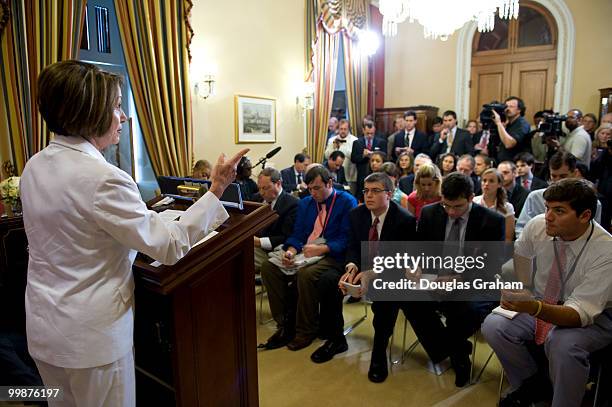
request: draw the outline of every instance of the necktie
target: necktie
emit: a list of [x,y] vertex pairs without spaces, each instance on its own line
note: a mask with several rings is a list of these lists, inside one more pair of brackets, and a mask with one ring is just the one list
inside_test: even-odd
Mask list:
[[323,231],[324,224],[326,216],[326,208],[325,204],[321,204],[321,209],[318,214],[315,220],[314,226],[312,231],[308,238],[307,243],[310,243],[320,237]]
[[[556,305],[562,293],[560,292],[561,286],[561,275],[566,266],[566,243],[561,243],[556,246],[558,246],[558,259],[560,264],[557,263],[557,256],[553,262],[546,285],[543,299],[546,304]],[[552,329],[553,325],[540,319],[536,318],[535,339],[536,344],[540,345],[544,343],[549,331]]]
[[369,242],[368,249],[369,247],[369,258],[372,259],[377,255],[378,249],[378,244],[379,238],[378,231],[377,227],[379,223],[379,219],[380,218],[376,217],[373,222],[369,230],[368,238]]
[[298,173],[297,178],[297,183],[299,186],[302,182],[302,174],[300,173]]
[[367,141],[367,149],[371,151],[372,149],[372,141],[373,140],[369,139]]
[[448,140],[448,147],[451,148],[452,146],[454,137],[453,134],[452,130],[449,131]]
[[461,220],[462,219],[458,218],[454,220],[447,238],[446,241],[450,241],[459,242],[460,240],[460,232]]
[[527,190],[529,190],[529,181],[526,177],[523,181],[523,187]]

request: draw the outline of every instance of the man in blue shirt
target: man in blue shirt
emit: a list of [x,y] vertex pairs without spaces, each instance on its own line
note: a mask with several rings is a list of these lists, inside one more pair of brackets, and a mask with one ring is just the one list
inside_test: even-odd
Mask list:
[[318,357],[323,353],[324,359],[332,355],[345,351],[348,347],[342,333],[343,322],[342,311],[342,295],[337,285],[343,271],[343,263],[348,240],[350,210],[358,205],[355,198],[347,192],[335,190],[330,172],[320,164],[306,171],[305,179],[310,195],[300,201],[292,235],[287,239],[283,247],[283,265],[289,268],[293,265],[296,255],[302,252],[306,258],[322,256],[320,260],[313,264],[299,268],[295,275],[287,275],[278,267],[266,260],[262,265],[262,278],[268,293],[269,302],[273,317],[277,323],[277,332],[269,338],[264,346],[268,349],[274,349],[287,345],[290,350],[298,350],[309,346],[318,334],[329,341],[313,354],[313,361],[323,360]]

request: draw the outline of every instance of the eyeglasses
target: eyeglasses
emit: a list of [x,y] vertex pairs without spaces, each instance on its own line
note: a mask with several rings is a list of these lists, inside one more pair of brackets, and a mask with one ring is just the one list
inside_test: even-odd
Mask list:
[[363,195],[367,195],[370,193],[374,194],[375,195],[379,194],[383,192],[389,192],[389,191],[385,189],[380,189],[376,188],[370,189],[366,188],[362,190],[363,194]]
[[443,202],[441,202],[441,206],[447,211],[451,211],[451,210],[455,211],[459,211],[463,209],[469,204],[468,202],[458,205],[449,205]]

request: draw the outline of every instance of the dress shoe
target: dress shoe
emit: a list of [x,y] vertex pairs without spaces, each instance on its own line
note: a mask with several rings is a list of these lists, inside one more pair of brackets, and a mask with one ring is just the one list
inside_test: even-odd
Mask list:
[[285,346],[293,340],[295,333],[290,331],[285,328],[281,327],[266,341],[267,342],[260,347],[270,350],[280,348]]
[[348,345],[343,335],[342,337],[334,340],[328,340],[311,355],[311,360],[316,363],[323,363],[328,361],[332,359],[336,354],[344,352],[348,349]]
[[368,379],[372,382],[377,383],[381,383],[385,381],[388,376],[388,370],[386,356],[379,360],[379,358],[375,359],[373,358],[371,361],[368,373]]
[[298,334],[292,341],[287,344],[288,349],[295,351],[300,350],[310,345],[314,339],[314,337],[310,336],[300,335]]
[[514,391],[508,394],[500,400],[499,407],[519,407],[530,406],[534,403],[540,402],[546,400],[550,400],[552,397],[552,388],[549,378],[539,372],[534,375],[524,380],[520,387]]
[[468,384],[470,380],[471,362],[467,354],[451,357],[451,364],[455,372],[455,383],[456,387],[463,387]]

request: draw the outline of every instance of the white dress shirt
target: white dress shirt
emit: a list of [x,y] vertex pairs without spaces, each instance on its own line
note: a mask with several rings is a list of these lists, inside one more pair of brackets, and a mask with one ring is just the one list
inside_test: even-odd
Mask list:
[[[575,271],[566,282],[564,291],[561,295],[564,305],[572,308],[578,312],[583,327],[592,324],[595,318],[606,308],[612,307],[612,272],[612,236],[596,222],[590,222],[594,226],[592,236],[585,247],[585,243],[591,231],[590,226],[584,234],[574,241],[570,241],[566,253],[566,267],[561,274],[563,281],[567,278],[570,270],[584,245],[584,252],[580,256],[576,264]],[[535,260],[537,270],[534,281],[534,289],[536,296],[543,296],[552,264],[555,258],[552,237],[546,234],[546,226],[545,215],[541,214],[533,218],[525,227],[519,238],[515,243],[515,254],[527,258]]]
[[223,223],[229,216],[215,195],[208,192],[185,212],[178,221],[167,223],[156,213],[147,209],[136,184],[124,171],[106,162],[100,152],[84,138],[56,136],[55,140],[28,161],[21,178],[21,188],[24,224],[29,244],[29,262],[25,301],[28,348],[32,357],[55,366],[70,368],[89,368],[109,364],[125,356],[133,348],[133,296],[134,284],[132,265],[138,250],[163,264],[174,264],[189,251],[192,245]]
[[328,159],[331,153],[336,150],[342,151],[345,155],[345,159],[343,165],[347,182],[357,182],[357,169],[356,165],[351,160],[352,151],[353,143],[358,139],[354,135],[348,134],[346,138],[346,142],[340,144],[340,146],[337,150],[334,145],[334,141],[337,137],[333,137],[328,140],[327,146],[324,155],[325,159]]

